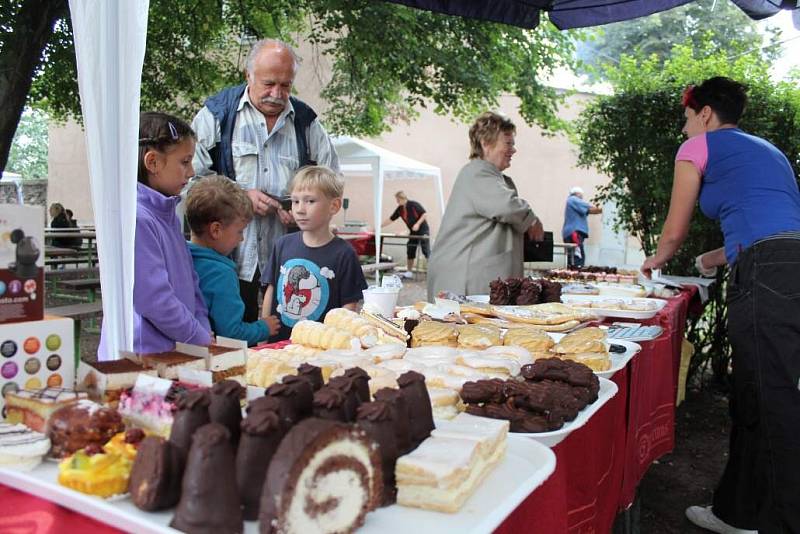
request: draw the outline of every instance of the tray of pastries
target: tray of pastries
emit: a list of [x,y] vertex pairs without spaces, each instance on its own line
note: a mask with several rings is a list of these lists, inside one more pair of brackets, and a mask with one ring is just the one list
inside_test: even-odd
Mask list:
[[598,315],[612,317],[635,319],[649,319],[656,315],[666,304],[666,300],[649,298],[605,296],[601,295],[562,295],[561,299],[563,303],[579,309],[590,311]]

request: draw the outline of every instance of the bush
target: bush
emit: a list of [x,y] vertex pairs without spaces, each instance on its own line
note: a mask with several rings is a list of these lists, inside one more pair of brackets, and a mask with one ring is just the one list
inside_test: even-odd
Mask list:
[[[747,84],[749,103],[739,126],[744,130],[768,140],[786,154],[797,176],[800,169],[800,93],[795,80],[776,83],[769,79],[769,63],[756,55],[746,55],[730,60],[724,50],[713,50],[707,44],[696,50],[689,46],[675,46],[671,58],[662,64],[654,57],[644,58],[623,57],[618,67],[609,69],[609,79],[614,88],[614,95],[597,97],[582,113],[575,125],[575,140],[579,147],[579,163],[583,166],[593,166],[612,179],[600,189],[596,202],[614,201],[618,208],[618,218],[614,225],[639,239],[646,255],[653,255],[669,207],[674,167],[674,157],[683,139],[681,132],[684,120],[680,99],[681,92],[689,83],[699,83],[712,76],[728,76]],[[728,371],[731,356],[726,334],[727,311],[724,300],[725,270],[720,270],[710,300],[701,317],[691,319],[687,335],[695,347],[695,357],[690,368],[690,376],[700,367],[710,365],[715,377],[722,380]],[[666,272],[691,274],[696,255],[722,246],[723,240],[719,224],[701,215],[693,218],[687,240],[665,268]]]

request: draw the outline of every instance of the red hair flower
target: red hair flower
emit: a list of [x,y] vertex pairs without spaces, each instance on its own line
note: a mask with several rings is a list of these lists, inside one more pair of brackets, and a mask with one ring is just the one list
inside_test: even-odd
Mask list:
[[694,109],[698,106],[694,97],[694,93],[695,85],[688,85],[684,90],[682,94],[682,98],[681,102],[683,107],[690,107]]

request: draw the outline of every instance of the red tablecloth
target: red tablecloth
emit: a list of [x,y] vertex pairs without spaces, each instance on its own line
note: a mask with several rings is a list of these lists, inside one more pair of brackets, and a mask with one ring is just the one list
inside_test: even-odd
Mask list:
[[358,255],[369,256],[375,256],[375,236],[374,232],[367,232],[349,233],[345,234],[340,232],[338,235],[343,236],[347,236],[347,240],[354,249]]
[[661,325],[666,331],[656,340],[642,344],[642,350],[626,367],[611,378],[620,387],[617,395],[595,414],[584,427],[574,432],[553,449],[557,458],[557,467],[553,475],[515,510],[498,529],[497,533],[598,533],[610,531],[617,513],[625,509],[632,503],[638,483],[654,461],[674,448],[674,413],[680,352],[688,306],[697,289],[690,289],[671,299],[660,313],[648,323]]
[[[687,311],[697,290],[686,290],[669,302],[650,323],[660,325],[666,330],[659,339],[642,344],[642,350],[625,369],[616,373],[613,378],[620,391],[583,426],[555,447],[557,466],[553,475],[515,510],[498,529],[498,533],[594,533],[610,531],[616,514],[631,504],[638,484],[652,462],[672,450],[674,443],[674,411],[680,353]],[[87,532],[110,533],[118,530],[56,505],[0,484],[0,531],[18,534]]]

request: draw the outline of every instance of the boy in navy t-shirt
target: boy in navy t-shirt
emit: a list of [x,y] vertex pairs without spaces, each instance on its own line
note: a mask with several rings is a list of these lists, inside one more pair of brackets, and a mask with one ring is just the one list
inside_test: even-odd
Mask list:
[[346,241],[334,236],[330,229],[330,220],[341,209],[344,183],[332,170],[321,166],[309,166],[299,170],[289,185],[292,202],[292,215],[301,231],[283,236],[274,245],[269,264],[261,278],[261,284],[267,286],[263,303],[262,316],[279,315],[282,328],[270,341],[288,340],[293,326],[300,320],[322,321],[330,309],[341,307],[355,310],[367,285],[355,251]]

